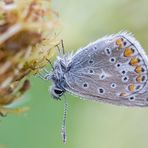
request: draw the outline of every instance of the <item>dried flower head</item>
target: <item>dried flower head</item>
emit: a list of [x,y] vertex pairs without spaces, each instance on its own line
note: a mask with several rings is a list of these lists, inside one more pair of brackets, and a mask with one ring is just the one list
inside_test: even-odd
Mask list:
[[29,89],[30,83],[26,78],[27,75],[31,73],[36,73],[43,67],[47,64],[47,59],[51,58],[53,52],[52,47],[57,44],[56,37],[54,33],[55,29],[58,25],[56,14],[51,8],[51,2],[46,0],[4,0],[0,2],[0,114],[2,115],[10,111],[15,112],[5,107],[10,104],[16,100]]

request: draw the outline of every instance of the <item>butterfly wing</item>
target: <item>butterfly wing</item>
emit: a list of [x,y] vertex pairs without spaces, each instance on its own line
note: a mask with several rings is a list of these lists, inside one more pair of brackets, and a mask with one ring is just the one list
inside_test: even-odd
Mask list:
[[134,106],[148,106],[148,58],[145,53],[143,49],[137,41],[130,34],[124,33],[119,33],[119,34],[108,36],[96,41],[81,49],[76,52],[72,58],[71,62],[69,65],[69,71],[65,75],[66,82],[68,86],[66,87],[67,91],[71,92],[75,94],[89,99],[111,103],[119,105]]

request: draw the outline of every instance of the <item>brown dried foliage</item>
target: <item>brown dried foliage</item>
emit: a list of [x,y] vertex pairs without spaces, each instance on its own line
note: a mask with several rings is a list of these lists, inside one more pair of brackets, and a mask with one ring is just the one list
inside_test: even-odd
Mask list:
[[[12,103],[19,98],[28,90],[30,86],[30,82],[26,78],[27,75],[31,73],[36,73],[43,67],[47,64],[46,59],[50,59],[52,52],[51,48],[57,43],[54,35],[53,35],[55,27],[58,25],[55,13],[50,9],[51,2],[44,0],[14,0],[16,1],[10,0],[5,0],[0,2],[0,114],[3,115],[10,111],[14,112],[14,110],[7,109],[6,106]],[[18,108],[16,111],[18,112]]]

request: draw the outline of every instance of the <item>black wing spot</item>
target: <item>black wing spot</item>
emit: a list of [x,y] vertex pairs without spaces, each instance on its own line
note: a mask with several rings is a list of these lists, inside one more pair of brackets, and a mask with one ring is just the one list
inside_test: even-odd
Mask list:
[[91,68],[89,71],[90,74],[93,74],[94,72]]
[[126,74],[126,71],[124,70],[120,73],[125,74]]
[[147,78],[145,76],[142,76],[142,81],[143,81]]
[[129,101],[134,101],[135,100],[135,96],[130,96],[129,99]]
[[118,68],[121,67],[121,63],[117,63],[115,66]]
[[98,88],[99,95],[100,94],[104,94],[105,92],[104,88]]
[[88,62],[89,64],[93,64],[94,61],[93,60],[89,60]]
[[103,74],[100,75],[100,80],[103,80],[107,77]]
[[88,83],[83,83],[82,87],[83,85],[83,88],[88,88]]
[[122,82],[128,82],[128,78],[129,79],[126,75],[125,77],[122,77]]
[[111,57],[109,60],[110,63],[115,63],[116,62],[116,58],[115,57]]
[[124,40],[123,45],[126,46],[127,44],[126,40],[125,42]]
[[110,57],[111,53],[111,49],[109,48],[105,48],[105,52],[107,56],[108,54]]
[[117,86],[117,84],[116,83],[112,83],[111,86],[111,88],[116,88]]

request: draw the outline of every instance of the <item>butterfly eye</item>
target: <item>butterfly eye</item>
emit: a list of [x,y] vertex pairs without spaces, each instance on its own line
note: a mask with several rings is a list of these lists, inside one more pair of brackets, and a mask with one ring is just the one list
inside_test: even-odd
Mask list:
[[56,87],[54,87],[50,90],[52,95],[54,99],[60,100],[60,98],[63,94],[64,92],[65,91],[61,89]]
[[55,94],[59,95],[63,94],[63,91],[59,89],[56,89],[54,90]]

